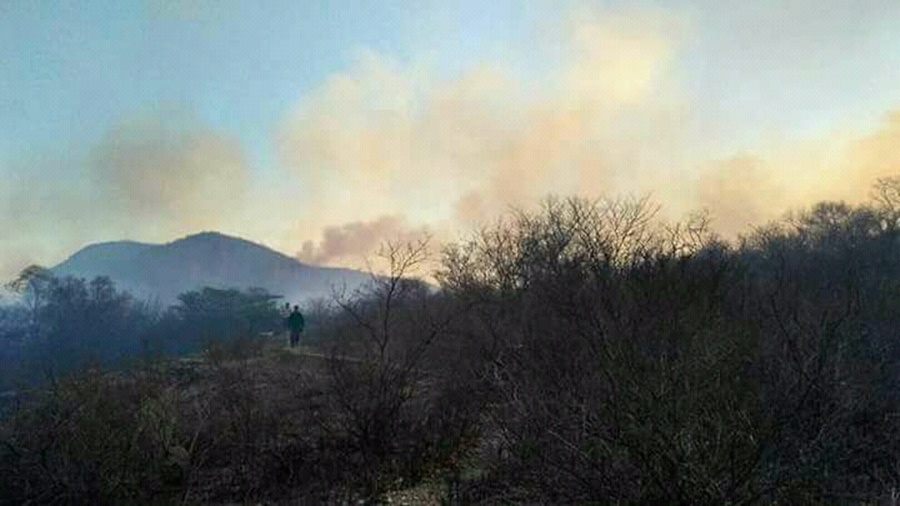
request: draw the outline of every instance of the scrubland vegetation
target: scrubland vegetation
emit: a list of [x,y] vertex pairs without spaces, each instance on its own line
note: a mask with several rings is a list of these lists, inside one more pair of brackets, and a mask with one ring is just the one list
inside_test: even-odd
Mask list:
[[[17,280],[26,304],[3,310],[4,364],[29,363],[27,369],[3,368],[6,385],[40,376],[47,381],[7,399],[0,427],[0,503],[205,503],[210,502],[330,503],[386,501],[397,491],[431,487],[433,500],[450,504],[869,504],[897,502],[900,485],[900,180],[879,180],[869,204],[822,203],[750,232],[733,244],[716,238],[702,214],[678,224],[662,224],[648,200],[549,199],[537,212],[517,212],[443,252],[437,287],[408,277],[424,259],[424,244],[387,247],[390,274],[375,278],[366,290],[310,307],[308,344],[297,354],[258,334],[278,326],[276,299],[264,293],[209,289],[182,295],[179,305],[164,311],[136,302],[106,281],[58,280],[37,269]],[[79,373],[57,376],[52,357],[96,359]],[[123,357],[132,357],[131,367],[99,372]],[[189,358],[167,358],[166,352],[197,352]]]

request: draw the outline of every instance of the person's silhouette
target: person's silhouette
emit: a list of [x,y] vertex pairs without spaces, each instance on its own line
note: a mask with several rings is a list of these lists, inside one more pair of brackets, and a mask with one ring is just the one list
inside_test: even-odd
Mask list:
[[300,335],[304,328],[305,324],[305,320],[299,310],[299,306],[295,305],[292,312],[290,314],[287,319],[287,325],[290,331],[290,346],[293,348],[298,344]]

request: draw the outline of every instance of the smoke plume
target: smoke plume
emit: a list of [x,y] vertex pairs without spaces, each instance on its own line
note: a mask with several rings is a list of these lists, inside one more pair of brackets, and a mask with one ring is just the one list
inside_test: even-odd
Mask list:
[[423,240],[430,235],[427,227],[411,227],[404,218],[397,216],[383,216],[375,220],[349,223],[338,226],[326,227],[318,244],[310,240],[304,242],[301,250],[297,255],[299,260],[313,264],[325,264],[347,260],[358,262],[366,256],[388,242],[400,244],[417,242]]

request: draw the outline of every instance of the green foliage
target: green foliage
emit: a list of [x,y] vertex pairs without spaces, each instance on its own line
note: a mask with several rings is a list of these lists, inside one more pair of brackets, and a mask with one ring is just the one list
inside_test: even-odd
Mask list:
[[279,323],[279,315],[276,303],[278,296],[274,296],[260,289],[242,291],[234,289],[218,289],[206,287],[198,291],[187,292],[178,296],[179,303],[172,309],[184,324],[211,338],[225,338],[245,334],[257,333],[264,330],[270,330]]
[[125,292],[118,290],[109,278],[99,277],[89,282],[83,279],[70,277],[62,278],[53,277],[45,270],[27,270],[15,283],[23,292],[26,303],[3,311],[9,317],[0,330],[6,338],[6,357],[0,349],[0,359],[10,374],[5,378],[7,387],[17,383],[31,383],[71,371],[89,363],[106,365],[119,362],[125,357],[136,356],[140,353],[142,341],[156,321],[153,311],[144,304],[136,302]]
[[281,330],[283,324],[277,306],[278,297],[260,289],[239,290],[235,289],[218,289],[206,287],[200,290],[187,292],[179,296],[179,302],[170,309],[167,320],[167,335],[163,336],[171,350],[179,353],[195,351],[203,347],[221,348],[226,341],[236,346],[253,346],[249,341],[256,340],[261,332]]
[[22,270],[17,278],[7,283],[6,288],[21,295],[29,294],[34,297],[38,297],[42,294],[44,289],[53,277],[52,273],[46,268],[36,265],[31,265]]
[[7,283],[6,288],[20,296],[24,306],[28,312],[28,333],[33,336],[39,334],[40,322],[40,311],[44,305],[48,288],[53,278],[52,273],[46,268],[36,265],[31,265],[22,270],[17,278]]
[[126,292],[119,290],[108,277],[98,277],[92,280],[70,277],[56,278],[45,269],[31,266],[9,285],[21,293],[24,303],[0,309],[0,390],[24,384],[33,384],[89,366],[118,367],[128,361],[161,353],[176,354],[196,352],[208,347],[213,356],[257,355],[263,343],[258,337],[261,332],[278,330],[283,326],[276,307],[277,297],[258,289],[243,290],[206,288],[182,294],[177,304],[164,313],[151,304],[135,300]]

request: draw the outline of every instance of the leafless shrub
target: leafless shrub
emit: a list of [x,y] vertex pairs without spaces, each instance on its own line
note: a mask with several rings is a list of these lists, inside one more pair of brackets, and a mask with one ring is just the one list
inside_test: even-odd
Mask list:
[[648,199],[599,200],[550,199],[538,213],[518,212],[444,253],[438,288],[409,277],[425,261],[426,243],[386,246],[386,274],[374,275],[367,289],[318,309],[317,341],[298,351],[238,347],[208,351],[207,356],[119,374],[86,373],[31,399],[0,426],[0,489],[6,502],[142,502],[377,502],[389,491],[431,480],[443,483],[446,503],[807,504],[890,501],[900,481],[900,343],[895,336],[900,324],[900,247],[891,220],[895,189],[887,180],[872,205],[821,204],[754,232],[732,247],[710,233],[703,213],[680,223],[661,223]]
[[427,241],[403,245],[387,244],[382,252],[389,269],[385,276],[375,276],[366,290],[339,302],[345,317],[342,335],[338,337],[329,360],[329,407],[319,419],[326,435],[333,440],[342,441],[349,453],[347,463],[356,475],[355,484],[364,497],[377,497],[386,490],[398,486],[398,479],[407,484],[419,482],[432,470],[450,464],[474,427],[477,411],[450,401],[456,393],[445,390],[436,369],[427,368],[436,361],[431,352],[439,342],[450,336],[452,324],[459,315],[458,306],[434,292],[426,283],[406,277],[426,260]]
[[[515,490],[520,500],[560,503],[590,502],[721,503],[831,500],[839,490],[855,489],[864,494],[883,493],[896,479],[897,461],[889,456],[899,441],[892,420],[898,405],[887,403],[880,383],[889,360],[877,358],[866,335],[865,300],[883,300],[885,294],[873,275],[891,263],[872,264],[878,238],[877,213],[841,206],[820,205],[787,230],[776,228],[759,232],[738,252],[709,234],[702,214],[683,224],[657,225],[646,201],[551,201],[538,214],[521,214],[448,251],[441,279],[447,289],[461,298],[477,301],[478,324],[471,329],[488,352],[484,372],[494,389],[493,425],[501,443],[490,475],[499,481],[494,490]],[[874,321],[896,314],[896,309],[882,309]]]

